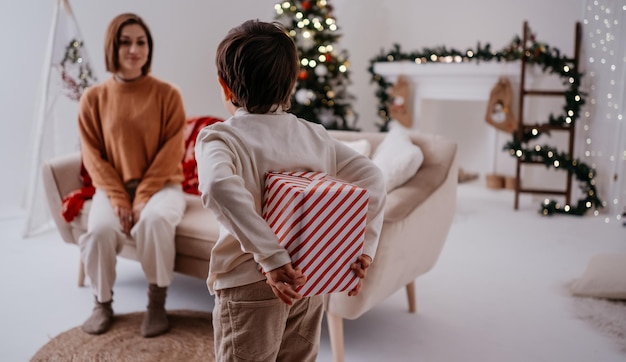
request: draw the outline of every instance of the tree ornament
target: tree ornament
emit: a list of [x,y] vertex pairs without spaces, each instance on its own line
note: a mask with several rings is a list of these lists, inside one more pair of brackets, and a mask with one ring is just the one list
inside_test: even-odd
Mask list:
[[297,103],[304,105],[310,105],[312,100],[315,99],[315,93],[312,91],[308,89],[299,89],[295,94],[295,99]]
[[328,73],[328,69],[325,65],[321,64],[315,67],[315,74],[320,77],[323,77],[327,75]]

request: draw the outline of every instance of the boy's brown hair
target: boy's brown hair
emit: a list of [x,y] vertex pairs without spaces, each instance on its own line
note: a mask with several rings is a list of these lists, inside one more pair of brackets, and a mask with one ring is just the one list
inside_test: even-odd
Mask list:
[[146,63],[142,67],[142,75],[146,75],[150,72],[153,49],[153,41],[151,33],[146,23],[138,15],[131,13],[125,13],[117,16],[109,23],[105,37],[105,56],[106,70],[112,73],[119,71],[119,47],[121,31],[124,26],[133,24],[137,24],[141,26],[146,34],[149,50]]
[[299,60],[295,45],[283,26],[279,23],[270,23],[257,20],[248,20],[239,26],[231,29],[219,45],[216,54],[216,63],[218,74],[225,82],[233,93],[232,103],[238,107],[244,107],[249,113],[263,114],[273,110],[273,106],[279,105],[285,110],[289,109],[291,104],[290,100],[299,69]]

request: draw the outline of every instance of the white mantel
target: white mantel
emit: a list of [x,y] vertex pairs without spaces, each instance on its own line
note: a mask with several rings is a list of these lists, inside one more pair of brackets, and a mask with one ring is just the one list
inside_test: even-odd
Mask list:
[[514,90],[518,91],[521,74],[521,66],[519,61],[505,62],[492,61],[488,62],[438,63],[417,64],[410,61],[399,61],[395,62],[379,62],[374,64],[374,72],[384,77],[388,82],[395,83],[400,75],[405,76],[410,85],[410,91],[412,96],[413,122],[413,127],[418,129],[422,107],[421,103],[423,99],[486,101],[489,97],[491,90],[501,76],[508,77]]

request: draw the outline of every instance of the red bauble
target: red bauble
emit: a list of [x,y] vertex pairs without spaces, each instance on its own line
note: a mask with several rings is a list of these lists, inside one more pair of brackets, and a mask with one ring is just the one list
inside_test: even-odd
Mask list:
[[298,79],[301,80],[306,80],[308,77],[308,72],[305,70],[301,70],[298,75]]
[[310,10],[311,6],[311,4],[309,0],[304,0],[302,4],[302,8],[307,11]]

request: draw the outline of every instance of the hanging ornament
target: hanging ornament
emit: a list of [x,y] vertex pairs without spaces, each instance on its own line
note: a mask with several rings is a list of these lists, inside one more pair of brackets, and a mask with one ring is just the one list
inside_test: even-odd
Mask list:
[[392,87],[390,92],[391,100],[391,104],[389,108],[389,114],[391,118],[397,121],[405,127],[410,129],[412,126],[412,118],[409,103],[409,84],[404,76],[399,76],[396,84]]
[[505,77],[500,77],[498,81],[491,90],[490,97],[487,108],[486,119],[485,117],[487,123],[500,130],[508,133],[512,133],[517,130],[518,124],[513,114],[512,105],[513,96],[512,89],[509,79]]
[[302,4],[302,8],[307,11],[309,11],[311,8],[311,2],[308,0],[304,0]]
[[321,64],[315,67],[315,74],[320,77],[323,77],[327,75],[328,73],[328,69],[325,65]]
[[300,80],[306,80],[308,77],[308,72],[306,70],[303,69],[299,71],[298,78]]
[[315,99],[315,94],[312,90],[303,88],[296,91],[294,97],[297,103],[305,105],[310,105],[311,101]]

